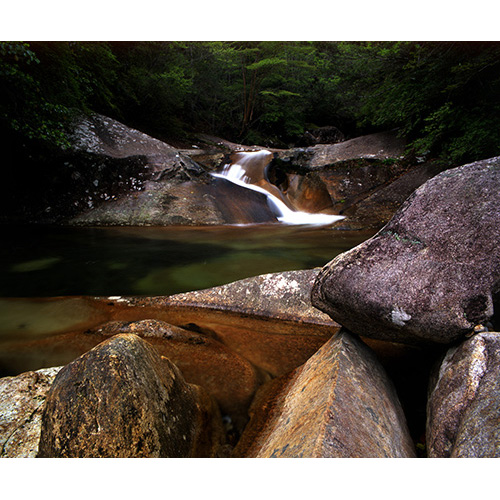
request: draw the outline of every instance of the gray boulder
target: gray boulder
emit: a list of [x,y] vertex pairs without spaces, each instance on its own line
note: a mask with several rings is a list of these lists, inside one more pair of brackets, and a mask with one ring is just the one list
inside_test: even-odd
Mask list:
[[428,456],[432,458],[454,457],[483,458],[500,457],[500,426],[498,420],[500,409],[500,332],[484,332],[474,336],[457,347],[451,348],[446,354],[430,386],[430,393],[427,411],[427,425],[426,436]]
[[462,338],[480,324],[494,319],[494,303],[500,287],[500,156],[445,171],[428,181],[411,195],[386,226],[372,238],[351,250],[338,256],[323,268],[313,286],[311,298],[312,304],[352,331],[365,336],[398,342],[419,344],[432,343],[446,344]]

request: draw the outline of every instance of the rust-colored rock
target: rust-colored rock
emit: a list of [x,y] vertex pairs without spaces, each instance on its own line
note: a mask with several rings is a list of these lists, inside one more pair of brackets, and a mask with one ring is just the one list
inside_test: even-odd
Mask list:
[[225,285],[204,290],[184,293],[166,297],[142,298],[130,299],[130,305],[145,307],[156,318],[161,319],[177,326],[187,325],[196,326],[202,331],[212,331],[227,346],[259,367],[276,376],[286,373],[305,362],[316,350],[338,330],[339,326],[325,314],[312,307],[310,300],[310,290],[319,269],[306,270],[267,274],[238,281]]
[[25,371],[38,368],[41,362],[46,366],[66,365],[111,336],[124,333],[132,333],[144,339],[156,349],[158,353],[173,362],[181,371],[186,382],[202,386],[218,404],[223,415],[229,416],[235,428],[241,431],[248,419],[247,411],[255,393],[262,383],[270,378],[268,374],[254,366],[246,359],[230,349],[212,336],[180,328],[159,320],[145,319],[137,321],[111,321],[83,332],[73,332],[24,343],[18,343],[4,349],[0,354],[0,365],[13,371]]
[[115,336],[99,345],[62,369],[56,377],[48,394],[42,418],[42,427],[38,457],[209,457],[218,455],[223,439],[222,424],[218,408],[211,398],[199,387],[186,383],[177,367],[167,359],[160,356],[150,344],[133,334],[125,334]]
[[500,428],[498,417],[500,410],[500,332],[485,332],[475,335],[456,347],[449,349],[431,383],[427,413],[427,446],[428,456],[432,458],[452,457],[485,458],[500,457]]
[[135,322],[111,322],[102,326],[94,334],[85,334],[89,337],[95,336],[99,338],[124,333],[132,333],[141,337],[156,348],[159,354],[171,360],[180,370],[186,382],[201,386],[215,399],[224,415],[230,416],[235,427],[241,432],[248,419],[248,409],[257,390],[263,382],[269,380],[269,375],[253,366],[249,361],[228,348],[220,342],[206,335],[182,329],[158,320],[144,320]]
[[38,451],[40,435],[42,412],[47,393],[60,367],[56,367],[27,372],[14,377],[0,378],[0,458],[34,458]]
[[415,457],[414,445],[409,435],[404,415],[394,388],[372,351],[353,335],[342,329],[302,366],[283,378],[274,380],[256,400],[251,420],[234,452],[236,457],[373,457]]

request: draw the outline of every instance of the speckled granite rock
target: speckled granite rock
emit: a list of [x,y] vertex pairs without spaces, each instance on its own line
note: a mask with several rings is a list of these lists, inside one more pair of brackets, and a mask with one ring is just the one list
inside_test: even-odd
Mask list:
[[234,456],[267,458],[318,457],[414,457],[415,453],[401,406],[393,386],[372,351],[359,340],[342,329],[302,366],[288,375],[273,381],[264,388],[254,403],[251,420],[234,452]]
[[500,457],[500,425],[498,419],[500,409],[500,332],[485,332],[475,335],[458,346],[450,349],[442,361],[430,386],[427,422],[427,442],[428,456],[432,458],[452,457],[485,458]]
[[38,451],[42,412],[47,393],[54,379],[61,367],[54,367],[24,373],[14,377],[5,377],[0,379],[0,458],[34,458]]
[[99,345],[62,369],[55,379],[48,394],[42,417],[42,425],[38,457],[206,457],[217,456],[223,443],[222,421],[216,403],[199,387],[186,383],[177,367],[167,359],[160,356],[150,344],[133,334],[124,334],[115,336]]
[[462,338],[478,324],[493,319],[494,305],[500,284],[500,156],[445,171],[428,181],[411,195],[386,226],[372,238],[351,250],[338,256],[323,268],[312,289],[312,303],[348,329],[361,335],[398,342],[419,343],[450,343]]

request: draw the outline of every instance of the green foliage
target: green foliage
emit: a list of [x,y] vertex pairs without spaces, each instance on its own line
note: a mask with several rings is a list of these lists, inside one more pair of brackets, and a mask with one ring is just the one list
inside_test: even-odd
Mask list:
[[22,136],[32,140],[38,140],[63,147],[67,147],[68,143],[64,131],[63,124],[67,116],[65,107],[47,101],[43,95],[39,81],[30,73],[31,66],[39,64],[39,60],[27,43],[9,42],[0,42],[0,86],[3,90],[0,94],[0,122],[2,129],[15,132]]
[[363,69],[353,83],[353,87],[363,98],[357,106],[350,102],[351,113],[356,116],[360,124],[386,128],[398,127],[401,135],[411,140],[410,145],[416,154],[427,154],[440,157],[452,163],[461,163],[499,154],[500,150],[499,134],[500,118],[498,114],[500,83],[500,45],[495,43],[451,42],[430,42],[424,43],[402,42],[373,43],[344,45],[341,59],[345,67],[348,57],[356,60],[355,71]]
[[0,42],[0,126],[21,138],[64,147],[68,144],[64,130],[75,112],[98,112],[115,118],[161,139],[178,139],[192,131],[202,131],[240,142],[284,146],[297,141],[307,128],[333,124],[349,136],[396,128],[410,143],[410,150],[456,164],[500,154],[500,44],[481,42],[220,42]]

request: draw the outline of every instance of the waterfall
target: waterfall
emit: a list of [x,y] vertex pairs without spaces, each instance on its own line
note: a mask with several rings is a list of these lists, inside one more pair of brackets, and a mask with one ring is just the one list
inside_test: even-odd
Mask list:
[[268,204],[276,215],[277,220],[286,224],[309,225],[328,225],[345,218],[344,216],[319,213],[311,213],[294,210],[294,208],[279,189],[268,181],[265,171],[272,158],[272,153],[266,150],[261,150],[250,152],[240,152],[233,155],[233,163],[226,164],[220,173],[212,173],[213,176],[225,179],[242,187],[262,193],[267,197]]

